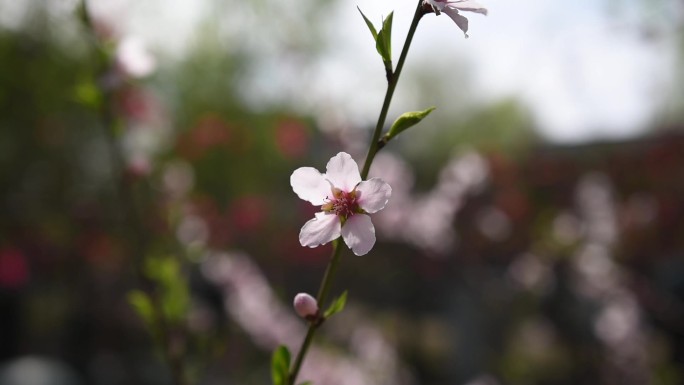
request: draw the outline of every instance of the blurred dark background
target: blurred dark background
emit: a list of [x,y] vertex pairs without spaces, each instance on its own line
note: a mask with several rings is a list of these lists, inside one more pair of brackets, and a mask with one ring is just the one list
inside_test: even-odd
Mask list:
[[[75,2],[30,2],[19,12],[9,1],[0,1],[0,127],[0,384],[169,384],[180,366],[192,384],[268,384],[270,351],[281,342],[296,350],[305,326],[289,308],[297,291],[316,292],[330,253],[329,245],[309,250],[298,245],[298,230],[317,211],[290,191],[289,176],[299,166],[322,168],[337,151],[348,151],[361,163],[373,124],[279,101],[259,102],[265,94],[245,92],[245,87],[280,87],[254,52],[272,48],[241,45],[225,36],[245,36],[239,17],[273,21],[274,44],[287,44],[283,60],[305,72],[329,52],[326,40],[310,31],[325,31],[325,17],[343,2],[330,1],[282,15],[267,0],[241,7],[234,2],[212,5],[182,53],[148,52],[137,40],[124,37],[124,28],[92,10],[85,17]],[[317,384],[684,384],[684,121],[681,116],[681,66],[675,66],[662,103],[638,134],[568,143],[548,142],[533,111],[515,96],[462,106],[467,88],[443,90],[420,68],[407,69],[404,92],[418,101],[423,94],[443,111],[382,150],[370,172],[393,185],[393,196],[385,211],[373,217],[379,240],[372,252],[361,258],[345,252],[334,291],[350,290],[348,308],[323,327],[301,377]],[[631,26],[656,44],[673,41],[673,63],[681,63],[682,16],[672,16],[663,32],[646,16]],[[306,86],[294,84],[286,97],[309,101],[317,94]],[[468,78],[465,63],[453,68],[455,80]],[[640,2],[642,8],[670,3],[683,14],[681,2]],[[432,60],[419,50],[415,62]],[[158,324],[150,314],[162,314],[166,321]],[[371,68],[381,79],[381,64]],[[367,97],[359,90],[348,99]],[[303,32],[300,20],[312,20]]]

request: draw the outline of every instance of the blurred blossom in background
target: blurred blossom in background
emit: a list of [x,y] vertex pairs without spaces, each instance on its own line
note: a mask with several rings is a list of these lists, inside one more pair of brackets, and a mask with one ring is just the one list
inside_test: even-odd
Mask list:
[[[170,307],[179,311],[170,346],[184,357],[188,374],[197,384],[268,384],[270,352],[281,343],[296,349],[306,326],[289,305],[297,292],[315,293],[331,247],[303,248],[298,241],[299,228],[316,210],[291,192],[289,175],[302,165],[322,169],[331,156],[343,150],[362,162],[386,86],[383,67],[356,4],[376,23],[394,9],[394,52],[399,53],[416,3],[410,1],[349,2],[341,0],[168,1],[88,0],[92,31],[77,16],[78,1],[0,1],[0,384],[169,384],[172,377],[147,328],[125,298],[132,289],[152,291],[138,271],[174,272]],[[364,258],[345,253],[332,292],[350,289],[348,308],[324,325],[300,376],[317,384],[681,384],[684,380],[684,161],[684,3],[678,0],[582,0],[569,3],[486,0],[489,16],[471,15],[467,41],[447,16],[426,15],[421,22],[389,115],[437,106],[429,117],[380,152],[369,174],[389,182],[394,193],[386,208],[374,217],[378,242]],[[110,61],[103,63],[95,45],[110,51]]]

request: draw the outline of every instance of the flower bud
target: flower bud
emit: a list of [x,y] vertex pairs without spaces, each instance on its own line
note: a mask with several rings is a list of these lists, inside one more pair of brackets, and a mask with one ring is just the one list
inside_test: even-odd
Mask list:
[[310,319],[316,317],[319,309],[318,310],[317,300],[310,295],[306,293],[300,293],[295,296],[294,301],[294,307],[297,314],[301,317],[306,319]]

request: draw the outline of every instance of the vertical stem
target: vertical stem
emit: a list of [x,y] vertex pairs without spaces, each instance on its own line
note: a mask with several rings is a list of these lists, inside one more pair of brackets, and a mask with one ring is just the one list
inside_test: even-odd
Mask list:
[[[371,165],[376,154],[379,149],[378,143],[383,126],[385,122],[389,107],[405,61],[407,56],[410,45],[420,20],[425,13],[423,10],[423,0],[419,0],[410,28],[395,71],[392,73],[388,73],[388,86],[380,114],[366,158],[363,169],[361,173],[361,178],[366,180]],[[339,263],[341,247],[339,238],[333,242],[333,250],[331,259],[327,267],[317,296],[317,300],[319,307],[324,305],[329,293],[332,281]],[[294,385],[295,383],[301,366],[311,344],[316,331],[321,323],[313,320],[310,324],[303,342],[288,377],[288,385]]]
[[[317,301],[319,308],[323,306],[328,295],[334,275],[340,260],[341,250],[342,249],[339,238],[333,241],[333,249],[331,259],[325,271],[317,297]],[[315,332],[321,323],[317,321],[311,321],[306,336],[298,353],[288,378],[290,385],[294,384],[304,359],[311,344]]]
[[317,295],[317,301],[320,306],[324,305],[327,298],[332,281],[332,277],[334,277],[340,258],[340,252],[342,248],[340,244],[340,240],[339,238],[333,242],[333,247],[332,256],[330,261],[327,267],[322,281],[321,286]]
[[381,132],[385,122],[390,104],[397,84],[414,35],[420,20],[425,13],[423,10],[423,0],[419,0],[414,16],[413,20],[410,27],[398,62],[395,71],[389,79],[388,86],[379,117],[375,129],[361,175],[361,177],[364,181],[367,177],[374,158],[379,149],[379,141]]

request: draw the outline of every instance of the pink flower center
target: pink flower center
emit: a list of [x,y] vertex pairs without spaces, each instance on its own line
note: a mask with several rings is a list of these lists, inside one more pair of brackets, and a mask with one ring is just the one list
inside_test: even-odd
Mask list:
[[345,219],[359,212],[358,198],[355,190],[351,192],[347,192],[334,188],[333,191],[333,196],[328,198],[330,201],[322,206],[323,211],[331,212]]

